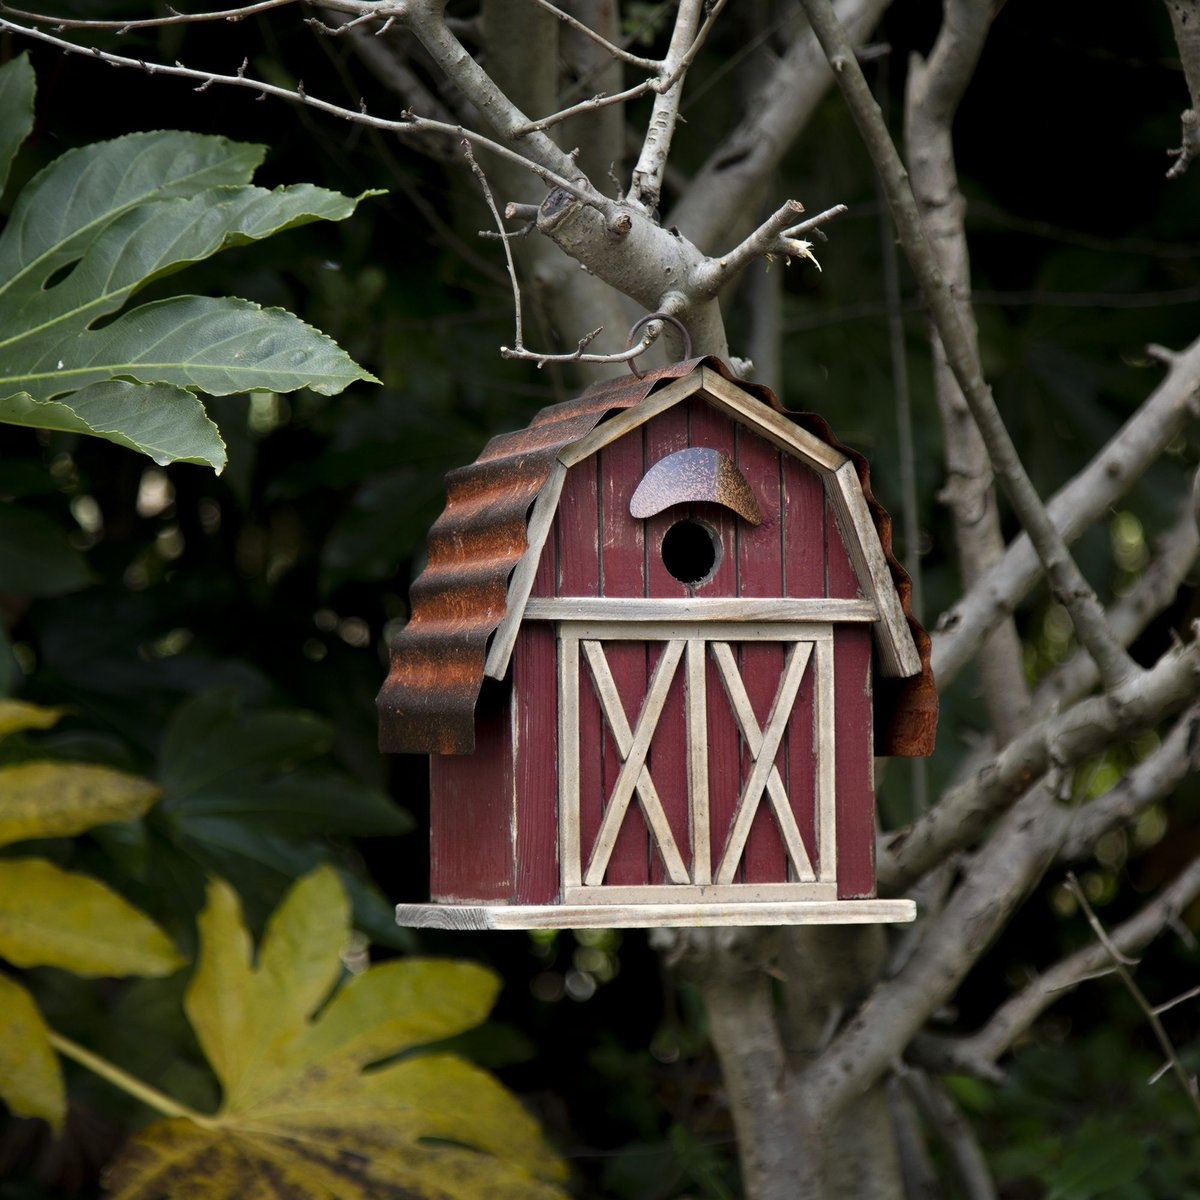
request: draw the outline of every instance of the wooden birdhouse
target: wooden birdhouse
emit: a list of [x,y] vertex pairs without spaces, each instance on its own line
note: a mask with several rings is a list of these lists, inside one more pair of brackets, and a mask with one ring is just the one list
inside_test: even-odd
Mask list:
[[910,920],[912,901],[875,899],[873,755],[922,755],[931,752],[937,713],[927,636],[908,611],[909,581],[890,552],[890,519],[871,495],[865,460],[838,442],[820,417],[784,413],[769,390],[739,382],[720,361],[708,357],[594,386],[577,399],[543,409],[526,429],[494,438],[474,464],[449,474],[447,507],[430,532],[427,566],[412,586],[410,622],[393,642],[391,671],[379,698],[382,749],[430,754],[432,904],[398,906],[401,924],[461,928],[774,924]]

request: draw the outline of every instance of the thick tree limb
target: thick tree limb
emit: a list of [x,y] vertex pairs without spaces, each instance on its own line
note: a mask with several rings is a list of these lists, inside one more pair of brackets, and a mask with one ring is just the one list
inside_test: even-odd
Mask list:
[[853,52],[853,48],[829,0],[801,0],[834,71],[836,79],[882,179],[901,242],[947,354],[947,360],[970,407],[996,473],[1018,517],[1034,545],[1055,594],[1068,611],[1080,642],[1089,651],[1107,685],[1117,684],[1139,670],[1107,628],[1098,598],[1079,570],[1030,481],[983,376],[978,356],[963,328],[953,296],[930,245],[905,170]]
[[1017,737],[971,778],[951,788],[935,806],[908,829],[897,834],[880,853],[876,868],[881,894],[899,894],[955,850],[971,845],[994,819],[1053,767],[1070,767],[1114,742],[1146,729],[1193,699],[1200,679],[1200,641],[1165,654],[1151,670],[1137,674],[1107,694],[1085,700],[1053,720],[1041,722]]
[[1181,114],[1182,139],[1180,148],[1169,152],[1177,158],[1167,173],[1168,179],[1180,176],[1187,168],[1190,161],[1200,155],[1200,0],[1166,0],[1167,6],[1191,101],[1191,107]]
[[[991,0],[944,0],[942,25],[929,58],[914,57],[910,64],[905,105],[905,138],[913,189],[933,249],[954,296],[965,336],[971,341],[973,357],[979,359],[978,334],[971,306],[970,263],[964,224],[966,203],[959,188],[953,149],[952,123],[960,101],[975,71],[990,26]],[[961,578],[968,588],[1004,552],[1005,544],[1000,525],[989,454],[946,358],[941,338],[932,332],[935,392],[943,428],[943,443],[949,480],[940,497],[951,509]],[[1012,618],[1000,622],[981,648],[979,663],[982,695],[999,745],[1016,733],[1029,700],[1021,644]]]
[[[1182,352],[1171,357],[1167,377],[1078,476],[1056,493],[1046,508],[1065,540],[1073,541],[1134,484],[1192,416],[1200,415],[1200,338]],[[943,686],[955,677],[985,635],[1019,603],[1040,576],[1038,559],[1027,536],[1022,534],[1011,543],[1005,554],[963,598],[943,614],[934,635],[933,665],[936,677]]]

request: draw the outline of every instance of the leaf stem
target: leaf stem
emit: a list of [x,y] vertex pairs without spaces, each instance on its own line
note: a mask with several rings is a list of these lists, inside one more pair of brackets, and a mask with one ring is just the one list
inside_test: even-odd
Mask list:
[[217,1123],[214,1119],[184,1105],[133,1076],[117,1066],[54,1030],[49,1029],[49,1042],[58,1052],[75,1061],[113,1085],[165,1116],[186,1119],[204,1128],[214,1128]]

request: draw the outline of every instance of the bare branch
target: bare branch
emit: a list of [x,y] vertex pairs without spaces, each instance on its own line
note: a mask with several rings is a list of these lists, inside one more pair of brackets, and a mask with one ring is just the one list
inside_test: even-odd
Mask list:
[[406,136],[416,133],[436,133],[461,139],[465,137],[475,146],[484,148],[535,174],[546,184],[567,192],[581,203],[606,212],[612,204],[588,185],[565,178],[541,163],[490,138],[463,127],[412,114],[396,120],[375,117],[363,111],[346,108],[310,95],[299,85],[292,90],[248,76],[241,71],[233,75],[195,69],[180,64],[166,65],[118,55],[95,48],[82,47],[41,30],[28,28],[0,17],[0,29],[47,43],[67,52],[92,57],[116,67],[138,69],[150,74],[200,81],[204,85],[219,84],[250,89],[262,96],[271,96],[291,102],[299,102],[340,119]]
[[[1182,428],[1188,417],[1200,415],[1200,339],[1172,358],[1166,378],[1079,475],[1055,494],[1046,509],[1065,539],[1072,542],[1134,484]],[[986,633],[1025,596],[1039,576],[1039,561],[1027,536],[1022,534],[1011,543],[1005,554],[966,595],[940,618],[934,637],[933,668],[942,686],[955,677]]]
[[877,871],[880,890],[886,895],[902,892],[951,852],[971,844],[998,814],[1010,806],[1032,783],[1054,767],[1068,768],[1120,738],[1132,736],[1185,705],[1194,697],[1200,674],[1200,641],[1189,645],[1169,652],[1150,670],[1136,674],[1108,694],[1086,700],[1056,718],[1036,724],[1010,743],[971,778],[951,788],[935,806],[908,829],[896,834],[879,854]]
[[1064,860],[1078,860],[1090,855],[1102,835],[1131,821],[1152,804],[1170,794],[1181,780],[1200,767],[1200,704],[1192,704],[1177,721],[1164,741],[1153,753],[1130,769],[1115,786],[1077,811],[1069,836],[1060,853]]
[[658,61],[638,56],[611,42],[585,23],[546,0],[532,0],[538,6],[551,13],[564,23],[601,47],[609,54],[620,60],[648,71],[657,73],[663,65]]
[[[236,22],[253,15],[270,10],[308,1],[304,0],[258,0],[258,2],[216,11],[195,13],[183,13],[172,11],[169,15],[150,18],[122,20],[118,19],[81,19],[43,14],[11,7],[0,3],[0,9],[14,17],[52,26],[56,29],[115,29],[121,33],[142,28],[201,23],[220,20]],[[326,7],[339,8],[338,0],[322,0]],[[389,11],[398,6],[389,4],[379,4],[378,9]]]
[[647,129],[641,154],[634,169],[629,193],[630,199],[647,213],[657,209],[665,166],[678,117],[684,77],[726,1],[714,0],[704,22],[700,25],[700,16],[705,7],[704,0],[680,0],[674,31],[663,66],[667,74],[654,86],[657,94]]
[[941,1082],[933,1079],[920,1070],[905,1070],[900,1078],[947,1152],[947,1156],[962,1187],[966,1200],[996,1200],[997,1192],[984,1155],[971,1126]]
[[1200,156],[1200,0],[1166,0],[1175,39],[1178,48],[1191,101],[1191,107],[1181,114],[1182,141],[1179,149],[1168,152],[1177,159],[1167,172],[1167,178],[1175,178],[1183,174],[1191,160]]
[[[832,81],[832,74],[811,30],[799,21],[792,44],[782,58],[762,66],[763,88],[738,125],[720,141],[670,212],[667,223],[681,228],[706,251],[714,252],[730,237],[730,231],[744,228],[742,214],[758,212],[767,181],[806,124]],[[857,42],[868,37],[890,0],[838,0],[838,12]]]
[[927,238],[905,168],[885,126],[845,32],[834,13],[830,0],[801,0],[834,71],[835,76],[883,182],[903,248],[917,279],[957,382],[969,404],[998,477],[1023,527],[1029,534],[1055,594],[1068,611],[1080,641],[1096,661],[1103,679],[1112,686],[1137,673],[1138,669],[1108,629],[1099,602],[1068,551],[1027,474],[983,376],[978,354],[963,327],[956,303]]
[[1100,922],[1073,874],[1068,875],[1069,884],[1094,932],[1113,963],[1116,971],[1129,992],[1143,1012],[1172,1070],[1200,1118],[1200,1088],[1195,1077],[1187,1072],[1180,1061],[1173,1045],[1158,1015],[1134,980],[1128,968],[1126,958],[1112,940]]

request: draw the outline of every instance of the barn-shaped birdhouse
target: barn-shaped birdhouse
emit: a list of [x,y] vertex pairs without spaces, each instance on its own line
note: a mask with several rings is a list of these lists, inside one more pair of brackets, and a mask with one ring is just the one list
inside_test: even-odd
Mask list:
[[401,924],[467,928],[773,924],[909,920],[911,901],[875,899],[873,754],[927,755],[932,747],[938,705],[929,668],[929,639],[908,611],[909,581],[890,553],[890,520],[871,495],[865,461],[837,441],[820,418],[783,412],[769,391],[739,382],[719,360],[706,358],[594,386],[577,399],[542,410],[526,429],[494,438],[474,464],[449,474],[447,507],[430,532],[427,566],[412,587],[410,622],[393,642],[391,671],[379,698],[382,749],[431,755],[431,904],[398,906]]

